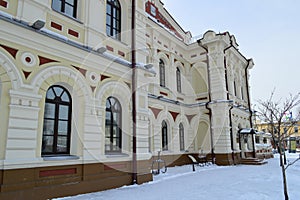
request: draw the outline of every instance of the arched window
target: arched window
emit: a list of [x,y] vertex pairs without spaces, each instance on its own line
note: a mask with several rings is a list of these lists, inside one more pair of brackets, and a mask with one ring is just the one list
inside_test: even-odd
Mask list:
[[68,91],[62,86],[54,85],[49,88],[46,94],[44,114],[43,134],[42,141],[42,155],[59,154],[69,154],[70,152],[71,123],[71,114],[72,106],[71,97]]
[[77,16],[77,0],[52,0],[52,9],[65,14],[66,15],[70,16],[74,18],[78,17]]
[[181,87],[181,73],[179,68],[177,66],[176,74],[176,78],[177,88],[177,92],[181,93],[182,92]]
[[121,106],[119,102],[116,98],[112,97],[109,97],[106,101],[106,110],[105,131],[105,153],[117,153],[121,152],[122,137],[121,122],[122,117],[121,110]]
[[184,128],[182,123],[180,123],[179,126],[179,135],[180,149],[181,151],[185,150],[184,137]]
[[119,40],[121,39],[120,35],[121,31],[121,8],[120,4],[118,0],[107,0],[106,9],[106,31],[107,35]]
[[162,123],[162,150],[168,150],[168,129],[167,124],[164,120]]
[[162,59],[160,59],[159,62],[159,67],[160,81],[160,86],[165,87],[165,65]]

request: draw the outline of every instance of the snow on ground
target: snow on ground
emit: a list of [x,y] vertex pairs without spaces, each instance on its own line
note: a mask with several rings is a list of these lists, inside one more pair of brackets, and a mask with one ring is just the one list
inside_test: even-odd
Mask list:
[[[195,172],[192,171],[192,166],[188,165],[177,167],[168,168],[167,173],[154,176],[154,181],[140,185],[125,186],[120,188],[104,191],[69,197],[62,198],[59,200],[116,200],[131,200],[135,199],[148,200],[156,199],[173,200],[218,200],[222,199],[227,200],[276,200],[284,199],[282,183],[282,178],[278,155],[272,159],[268,159],[268,164],[257,166],[242,165],[232,166],[219,166],[213,165],[202,167],[197,166]],[[287,169],[288,188],[290,200],[296,200],[300,199],[300,160]],[[287,160],[291,162],[300,157],[299,154],[287,154]]]

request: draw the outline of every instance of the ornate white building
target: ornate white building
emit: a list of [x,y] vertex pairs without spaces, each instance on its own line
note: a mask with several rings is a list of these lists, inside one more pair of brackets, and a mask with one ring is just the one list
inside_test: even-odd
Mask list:
[[[253,134],[239,134],[239,129],[252,128],[249,91],[249,71],[254,65],[252,59],[247,59],[240,53],[235,37],[227,32],[218,34],[208,30],[202,37],[194,41],[190,33],[183,30],[167,11],[159,0],[137,0],[135,16],[136,36],[136,84],[132,85],[131,40],[132,2],[125,0],[91,0],[87,1],[69,0],[0,0],[0,108],[1,112],[0,131],[0,198],[7,199],[17,198],[30,199],[41,199],[102,190],[132,183],[133,169],[137,168],[137,184],[152,180],[150,169],[152,160],[159,150],[169,165],[188,164],[187,155],[203,152],[217,164],[224,165],[238,164],[243,157],[253,156],[254,149]],[[132,93],[136,85],[136,144],[133,144]],[[136,147],[136,163],[132,151]]]

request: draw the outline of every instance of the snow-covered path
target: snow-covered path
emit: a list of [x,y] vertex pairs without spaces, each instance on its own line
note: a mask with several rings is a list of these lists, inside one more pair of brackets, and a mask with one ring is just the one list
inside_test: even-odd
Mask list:
[[[278,158],[268,159],[268,164],[260,166],[248,166],[244,165],[220,167],[216,166],[197,167],[196,172],[192,172],[191,165],[169,168],[167,173],[154,176],[154,181],[140,185],[126,186],[116,189],[64,198],[64,200],[83,200],[87,199],[91,200],[132,200],[136,199],[145,200],[159,199],[170,200],[181,200],[185,199],[190,200],[218,200],[222,199],[227,200],[276,200],[284,199],[283,194],[281,173]],[[300,161],[291,166],[287,171],[289,196],[291,200],[296,200],[300,199]],[[298,154],[288,154],[288,160],[292,161],[298,158]]]

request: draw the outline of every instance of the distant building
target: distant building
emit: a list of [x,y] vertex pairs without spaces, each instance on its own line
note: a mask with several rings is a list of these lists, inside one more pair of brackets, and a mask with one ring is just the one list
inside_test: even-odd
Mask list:
[[[90,0],[86,1],[46,0],[0,0],[0,108],[1,112],[0,129],[0,198],[42,199],[96,191],[117,187],[132,183],[133,161],[132,83],[131,52],[131,1],[123,0]],[[150,170],[152,160],[159,150],[169,166],[190,163],[186,155],[202,152],[212,159],[219,165],[230,165],[240,163],[241,159],[255,155],[255,143],[252,131],[239,134],[239,130],[248,130],[252,128],[249,91],[249,71],[254,65],[252,59],[247,59],[240,53],[235,37],[228,32],[218,33],[209,30],[196,40],[175,21],[159,0],[136,0],[136,49],[137,73],[136,88],[137,136],[136,140],[137,160],[137,184],[153,180]]]
[[[300,125],[300,121],[289,121],[290,119],[289,119],[283,123],[282,122],[280,133],[285,135],[284,146],[285,149],[291,151],[291,148],[294,149],[294,146],[293,148],[289,145],[293,145],[296,146],[296,150],[300,152],[300,136],[298,128]],[[272,137],[272,133],[276,134],[275,130],[272,130],[272,127],[270,123],[264,122],[257,120],[253,123],[255,123],[255,128],[259,133],[263,133],[267,138],[270,138],[272,146],[275,150],[277,148],[276,145],[277,139]],[[277,126],[277,124],[275,121],[275,126]]]

